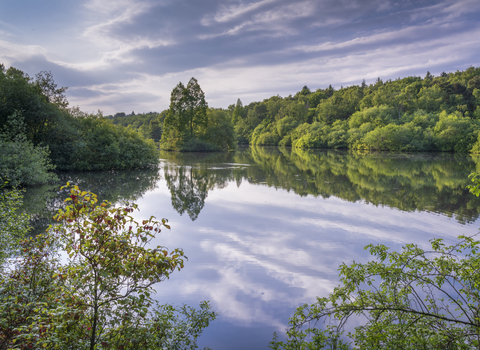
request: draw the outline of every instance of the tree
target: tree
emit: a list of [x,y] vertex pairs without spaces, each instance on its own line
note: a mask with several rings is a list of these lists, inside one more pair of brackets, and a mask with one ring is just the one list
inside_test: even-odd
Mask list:
[[[186,87],[181,82],[172,90],[170,108],[164,122],[164,128],[160,142],[161,149],[165,150],[188,151],[216,151],[233,149],[234,132],[232,124],[227,112],[222,110],[209,110],[205,100],[205,96],[196,79],[192,77]],[[241,108],[241,102],[239,99],[236,106]],[[237,109],[235,107],[234,114]]]
[[206,125],[206,115],[207,105],[204,94],[197,81],[193,76],[185,87],[181,82],[172,90],[170,104],[170,116],[166,122],[169,127],[175,128],[178,133],[183,134],[182,137],[194,138],[196,132],[199,126],[203,126]]
[[60,97],[62,93],[54,94],[63,88],[57,89],[50,76],[46,76],[41,73],[37,82],[33,82],[29,76],[20,70],[13,67],[7,69],[2,65],[0,65],[0,124],[5,125],[7,120],[10,116],[14,115],[15,111],[22,111],[26,129],[26,135],[29,141],[33,142],[35,146],[47,140],[49,136],[49,131],[58,121],[61,115],[58,106],[48,101],[50,96],[42,94],[45,92],[48,94],[52,93],[50,97]]
[[[424,250],[413,244],[406,245],[401,252],[392,252],[383,245],[366,247],[375,259],[365,264],[353,263],[349,265],[343,264],[340,268],[341,283],[328,297],[318,297],[314,304],[300,306],[290,320],[286,342],[280,342],[275,336],[270,346],[274,349],[319,349],[329,346],[340,349],[347,349],[350,345],[344,335],[350,320],[362,325],[351,327],[347,335],[357,349],[480,349],[480,287],[478,271],[480,270],[480,243],[475,236],[470,237],[460,236],[457,244],[446,246],[441,239],[431,239],[431,250]],[[480,176],[471,174],[474,185],[469,186],[472,193],[480,196]]]
[[65,87],[57,88],[57,85],[54,81],[52,73],[49,71],[43,71],[35,75],[35,85],[40,91],[47,103],[52,103],[59,107],[64,108],[68,107],[68,102],[64,93],[69,88]]
[[243,118],[244,110],[242,102],[239,97],[232,113],[232,123],[234,127],[240,119]]
[[298,94],[300,95],[304,95],[305,96],[311,94],[311,92],[309,88],[305,85],[302,89]]
[[196,79],[193,76],[188,83],[186,89],[184,93],[184,98],[186,106],[186,112],[187,120],[190,131],[190,137],[194,137],[194,131],[198,130],[200,126],[207,127],[207,122],[206,113],[208,106],[205,100],[205,96]]
[[[22,71],[12,67],[6,69],[0,63],[0,122],[2,137],[0,153],[9,155],[7,161],[0,159],[0,163],[9,163],[32,159],[32,164],[37,164],[41,158],[47,159],[41,167],[29,165],[29,161],[24,162],[26,177],[32,178],[39,177],[31,169],[47,168],[50,161],[59,170],[84,170],[91,169],[100,170],[134,168],[156,166],[158,160],[154,143],[122,128],[107,125],[101,112],[91,115],[80,111],[78,107],[67,109],[68,103],[64,94],[67,89],[57,87],[50,72],[40,72],[34,80]],[[10,141],[19,141],[15,127],[22,123],[22,145],[15,148]],[[24,182],[25,185],[46,182],[42,180],[33,182]],[[22,167],[18,166],[13,172],[22,172]],[[4,135],[9,135],[9,140],[5,139]]]
[[155,142],[159,142],[161,138],[162,134],[162,128],[158,120],[151,120],[149,124],[149,134],[150,138],[154,140]]
[[[137,208],[133,203],[124,207],[112,208],[107,201],[98,206],[96,194],[82,191],[76,186],[70,186],[70,204],[55,217],[62,224],[50,228],[47,233],[21,242],[24,254],[2,269],[0,276],[0,348],[33,348],[86,349],[141,349],[171,348],[191,349],[196,348],[196,338],[215,316],[207,303],[202,303],[199,311],[186,306],[179,308],[167,305],[154,305],[151,295],[154,284],[166,279],[174,270],[183,268],[185,256],[180,248],[169,252],[166,247],[158,246],[153,250],[147,247],[152,238],[159,232],[161,227],[169,228],[165,219],[159,222],[152,217],[139,224],[128,214]],[[56,252],[58,248],[63,249],[68,255],[66,264],[61,262]]]

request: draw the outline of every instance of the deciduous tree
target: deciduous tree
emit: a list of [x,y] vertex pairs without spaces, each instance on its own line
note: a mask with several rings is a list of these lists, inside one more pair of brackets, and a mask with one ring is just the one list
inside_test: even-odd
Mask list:
[[[174,270],[183,268],[185,256],[180,248],[169,251],[166,247],[158,246],[153,249],[149,245],[154,236],[160,233],[161,227],[169,228],[165,219],[157,221],[152,217],[137,223],[130,214],[138,207],[134,204],[128,204],[124,207],[111,207],[110,203],[104,202],[99,205],[95,194],[83,191],[66,183],[70,188],[69,205],[54,217],[62,224],[51,227],[47,233],[22,242],[23,253],[0,271],[0,349],[20,348],[77,349],[150,349],[167,348],[196,349],[196,338],[215,316],[206,302],[202,303],[199,311],[186,306],[178,308],[167,305],[156,305],[152,297],[154,284],[167,279]],[[63,249],[68,256],[61,260],[56,249]]]

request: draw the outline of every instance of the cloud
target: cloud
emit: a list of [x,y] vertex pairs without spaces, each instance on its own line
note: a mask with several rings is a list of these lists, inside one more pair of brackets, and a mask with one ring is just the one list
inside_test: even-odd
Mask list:
[[[449,0],[441,1],[421,0],[414,2],[374,0],[356,0],[345,2],[334,0],[262,0],[258,1],[238,0],[199,2],[194,0],[176,1],[131,0],[111,1],[88,0],[61,18],[71,18],[75,32],[69,31],[68,35],[58,31],[48,33],[48,26],[42,27],[42,35],[29,39],[19,23],[12,24],[0,14],[0,29],[6,33],[0,42],[0,61],[27,70],[32,75],[42,70],[50,70],[62,85],[71,87],[71,101],[89,109],[99,108],[113,114],[119,89],[130,96],[138,96],[138,100],[127,98],[133,110],[156,110],[167,108],[170,90],[180,81],[187,81],[192,76],[197,77],[212,106],[225,107],[240,98],[246,103],[279,94],[283,96],[295,93],[305,84],[314,88],[359,83],[362,79],[393,78],[406,75],[455,70],[478,64],[479,2],[468,0],[457,1]],[[74,88],[80,91],[99,91],[99,98],[73,93]],[[39,17],[46,23],[54,12]]]
[[46,48],[36,45],[21,45],[10,42],[4,40],[0,40],[0,59],[2,63],[8,66],[11,66],[13,62],[16,62],[20,60],[25,60],[32,57],[36,56],[40,56],[44,57],[47,52]]

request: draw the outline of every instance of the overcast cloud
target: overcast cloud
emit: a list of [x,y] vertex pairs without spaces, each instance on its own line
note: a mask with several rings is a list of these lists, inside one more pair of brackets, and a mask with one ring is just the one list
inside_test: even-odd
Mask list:
[[480,0],[440,1],[414,0],[397,1],[375,0],[264,0],[258,1],[222,0],[0,0],[0,63],[21,69],[32,76],[42,70],[51,70],[58,85],[69,87],[67,95],[71,105],[78,105],[82,110],[91,111],[101,110],[105,113],[159,111],[168,108],[170,92],[179,81],[186,83],[192,76],[196,77],[205,93],[210,106],[225,108],[241,97],[244,104],[277,95],[285,96],[298,92],[305,84],[312,89],[360,84],[363,78],[369,83],[377,78],[392,79],[409,75],[425,75],[428,69],[433,75],[480,65]]

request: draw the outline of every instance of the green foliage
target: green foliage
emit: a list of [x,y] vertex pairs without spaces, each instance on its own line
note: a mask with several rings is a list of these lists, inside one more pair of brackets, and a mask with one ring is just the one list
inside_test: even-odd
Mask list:
[[366,134],[360,141],[360,144],[356,147],[370,150],[383,151],[421,151],[425,150],[422,143],[423,137],[423,132],[421,128],[410,125],[400,125],[391,124],[375,129]]
[[19,213],[19,209],[22,203],[22,195],[21,191],[15,188],[7,187],[8,183],[6,182],[0,186],[0,266],[3,266],[7,258],[11,257],[17,251],[18,245],[18,241],[26,235],[30,229],[29,224],[29,216],[23,213]]
[[[130,130],[108,124],[99,111],[96,116],[81,112],[77,108],[67,109],[68,103],[64,95],[66,88],[58,88],[50,72],[41,72],[33,79],[23,72],[12,67],[6,70],[4,66],[0,64],[0,123],[3,135],[11,135],[7,138],[1,136],[1,153],[10,155],[0,161],[0,167],[9,169],[7,175],[13,183],[34,184],[44,183],[53,179],[54,175],[48,174],[52,164],[59,170],[81,170],[94,169],[98,170],[121,169],[156,166],[157,162],[154,145],[143,138],[159,137],[159,125],[146,126],[151,128],[145,131],[143,137]],[[17,136],[16,128],[22,124],[22,136]],[[100,119],[95,122],[90,119]]]
[[62,166],[62,169],[69,170],[96,170],[127,169],[156,167],[158,163],[158,156],[154,142],[151,140],[145,140],[139,134],[133,130],[121,127],[115,126],[107,119],[97,115],[87,115],[76,118],[77,128],[78,135],[67,158],[68,162]]
[[393,107],[387,106],[385,105],[375,106],[376,107],[367,108],[361,111],[356,112],[350,117],[348,122],[350,128],[357,128],[366,123],[370,123],[376,127],[379,127],[387,125],[395,119],[395,112]]
[[162,127],[158,121],[154,120],[153,120],[149,122],[149,127],[148,131],[149,135],[148,135],[150,139],[154,140],[155,142],[159,142],[161,138],[162,134]]
[[353,86],[334,93],[332,97],[317,106],[318,116],[318,120],[326,124],[333,124],[334,121],[339,120],[345,120],[354,113],[363,97],[363,89],[357,86]]
[[27,140],[25,133],[25,127],[21,113],[15,112],[7,120],[6,124],[0,132],[0,153],[2,156],[0,159],[0,179],[8,180],[10,185],[15,187],[21,185],[35,185],[47,183],[58,179],[56,175],[50,172],[55,168],[50,162],[48,147],[35,146],[31,141]]
[[216,146],[217,150],[234,150],[236,147],[236,143],[235,134],[232,123],[226,110],[209,108],[207,112],[208,127],[204,128],[203,129],[199,139],[210,145]]
[[[349,265],[343,264],[340,268],[341,283],[328,297],[318,297],[314,304],[300,306],[289,322],[290,326],[286,342],[272,341],[271,349],[320,349],[339,338],[344,349],[349,348],[345,335],[352,341],[356,349],[477,349],[479,345],[479,331],[478,302],[480,295],[478,284],[479,255],[478,246],[479,242],[473,237],[460,236],[457,244],[447,247],[440,238],[431,240],[431,249],[426,251],[413,244],[406,245],[401,252],[391,252],[383,245],[366,247],[375,259],[365,264],[353,263]],[[361,323],[345,334],[347,325],[351,318],[357,320],[356,324]]]
[[[227,112],[219,109],[208,109],[204,94],[199,85],[196,79],[192,77],[186,87],[181,82],[172,90],[170,108],[164,122],[164,128],[160,144],[161,150],[184,151],[210,151],[231,150],[235,148],[235,141],[233,125],[231,123],[231,118]],[[241,105],[239,101],[237,113],[240,113]]]
[[152,112],[141,114],[135,114],[125,115],[125,113],[117,113],[113,116],[107,116],[104,118],[110,119],[114,125],[120,125],[134,130],[141,134],[143,138],[147,139],[151,139],[158,143],[161,138],[163,130],[163,122],[166,116],[166,110],[160,113]]
[[434,128],[435,142],[438,149],[442,151],[448,151],[465,152],[470,151],[477,140],[478,131],[480,125],[469,118],[460,116],[458,114],[452,114],[448,115],[445,111],[440,114],[439,121]]
[[161,142],[161,147],[166,150],[178,148],[181,148],[184,143],[192,139],[196,138],[199,132],[199,128],[207,126],[207,119],[206,115],[207,105],[204,95],[196,79],[192,77],[186,87],[180,82],[172,91],[171,95],[169,112],[164,123],[164,133]]
[[62,115],[61,109],[65,107],[67,103],[63,94],[66,88],[62,88],[58,89],[51,76],[51,73],[43,72],[37,74],[37,81],[33,80],[25,73],[15,68],[11,67],[6,70],[4,66],[0,64],[0,125],[6,125],[9,117],[13,115],[16,111],[21,111],[25,124],[25,133],[28,140],[32,142],[36,146],[43,142],[45,143],[49,138],[49,132],[58,122]]
[[[153,285],[168,278],[174,270],[183,268],[184,256],[182,249],[174,249],[170,253],[166,247],[146,248],[162,227],[169,228],[165,219],[159,222],[152,217],[139,224],[129,214],[138,207],[134,204],[112,208],[107,201],[98,206],[96,195],[82,191],[76,186],[72,186],[67,201],[72,202],[64,210],[60,210],[55,218],[63,224],[52,227],[46,235],[41,235],[21,242],[23,254],[2,270],[0,294],[0,342],[8,348],[109,349],[153,349],[162,348],[195,349],[197,336],[216,316],[207,303],[202,303],[199,310],[184,306],[177,308],[167,305],[154,305],[151,295],[154,291]],[[56,252],[59,247],[69,254],[66,263],[61,263]]]
[[240,99],[238,99],[232,114],[232,124],[235,125],[236,125],[238,121],[242,118],[243,118],[244,108],[243,110],[243,105]]
[[[477,152],[480,146],[473,146],[477,140],[477,124],[475,120],[480,118],[480,68],[469,67],[466,71],[442,75],[438,77],[428,74],[424,78],[410,77],[384,82],[379,77],[374,84],[368,85],[363,82],[361,86],[352,86],[335,90],[331,87],[313,92],[305,87],[295,95],[284,98],[274,96],[261,102],[254,102],[246,106],[242,106],[242,118],[233,118],[238,142],[259,145],[289,145],[300,148],[342,148],[391,151],[422,151]],[[275,131],[275,124],[286,117],[292,118],[298,122],[298,127],[285,134]]]

